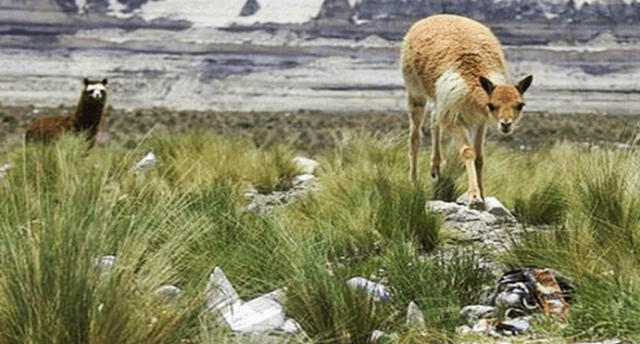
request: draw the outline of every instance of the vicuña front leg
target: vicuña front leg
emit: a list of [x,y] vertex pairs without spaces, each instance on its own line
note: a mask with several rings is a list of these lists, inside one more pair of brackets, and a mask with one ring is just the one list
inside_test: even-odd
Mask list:
[[469,136],[466,130],[462,130],[457,134],[462,143],[462,147],[460,151],[461,158],[465,166],[468,178],[468,189],[467,193],[469,198],[469,207],[477,209],[481,209],[485,206],[481,196],[475,164],[476,154],[474,148],[471,146]]
[[484,200],[483,177],[483,149],[485,133],[486,132],[484,122],[478,126],[474,140],[474,148],[476,156],[475,160],[475,164],[478,184],[480,192],[480,197]]
[[409,97],[409,114],[411,122],[410,125],[410,137],[409,141],[410,151],[410,177],[412,181],[416,181],[418,173],[418,155],[421,143],[421,129],[423,124],[424,116],[425,101],[418,100],[411,97]]

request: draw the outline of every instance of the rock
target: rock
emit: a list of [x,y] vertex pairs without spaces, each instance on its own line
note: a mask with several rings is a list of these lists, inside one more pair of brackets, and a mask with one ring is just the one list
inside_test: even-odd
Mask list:
[[180,295],[182,291],[181,289],[173,285],[165,285],[160,287],[154,291],[154,294],[161,299],[164,303],[168,303],[173,301],[177,299]]
[[474,333],[478,333],[489,334],[489,333],[492,329],[492,320],[490,319],[481,319],[476,322],[472,328],[472,332]]
[[496,326],[496,330],[500,333],[504,335],[519,335],[524,333],[528,331],[531,327],[531,317],[520,317],[513,319],[507,320],[502,322]]
[[371,281],[366,279],[362,277],[354,277],[347,281],[347,283],[351,288],[356,289],[361,289],[365,291],[376,301],[380,301],[389,300],[392,296],[390,292],[387,287],[382,284]]
[[295,320],[286,318],[282,304],[285,294],[284,290],[279,289],[249,301],[243,302],[221,269],[216,267],[211,275],[205,291],[205,296],[207,300],[207,309],[210,311],[215,311],[219,312],[224,322],[233,332],[240,333],[268,333],[272,332],[293,333],[300,330],[300,326]]
[[6,163],[8,164],[4,164],[1,168],[0,166],[0,180],[4,179],[5,178],[7,173],[13,166],[12,164]]
[[466,335],[472,333],[472,328],[466,325],[462,325],[462,326],[457,327],[455,332],[458,334],[462,335]]
[[472,327],[477,324],[480,319],[491,318],[495,317],[496,310],[494,306],[479,305],[465,306],[460,312],[461,317],[464,319],[464,323]]
[[154,153],[150,152],[146,155],[139,161],[134,165],[134,172],[137,174],[141,173],[142,171],[158,162],[157,161],[157,159]]
[[104,255],[98,259],[96,263],[97,267],[98,270],[101,276],[103,276],[111,272],[114,266],[116,261],[116,257],[112,255]]
[[317,167],[319,167],[320,163],[314,160],[307,158],[299,156],[293,158],[293,161],[297,166],[300,170],[302,172],[305,174],[313,174]]
[[497,218],[501,218],[506,220],[515,221],[515,217],[497,198],[493,197],[485,197],[485,205],[487,212],[497,217]]
[[408,306],[407,311],[406,325],[409,327],[415,327],[426,328],[426,323],[423,312],[420,309],[415,302],[411,301]]
[[378,330],[374,330],[371,335],[370,340],[371,343],[393,343],[398,339],[398,335],[395,333],[388,334],[385,332]]
[[313,174],[304,173],[306,174],[296,175],[293,180],[293,185],[297,187],[303,187],[308,185],[312,185],[315,182],[316,178]]

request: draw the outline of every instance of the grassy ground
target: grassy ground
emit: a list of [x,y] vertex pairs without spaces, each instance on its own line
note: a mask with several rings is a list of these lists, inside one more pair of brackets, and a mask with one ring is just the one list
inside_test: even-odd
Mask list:
[[[320,189],[267,216],[243,212],[243,192],[251,185],[264,192],[283,187],[298,170],[289,162],[296,150],[282,143],[259,149],[251,139],[196,133],[148,137],[134,146],[99,146],[86,154],[84,143],[70,136],[49,147],[12,147],[0,154],[0,164],[10,160],[14,166],[0,186],[0,343],[229,343],[231,335],[216,322],[215,316],[203,316],[202,292],[213,266],[220,266],[245,300],[283,286],[288,287],[287,314],[299,321],[312,340],[321,343],[367,343],[373,329],[399,333],[398,343],[480,341],[476,338],[458,338],[455,334],[460,307],[479,302],[481,287],[494,279],[478,267],[473,254],[463,250],[447,261],[429,257],[429,253],[448,240],[449,234],[441,230],[439,217],[424,212],[424,205],[436,192],[428,179],[414,185],[407,178],[406,138],[348,132],[337,138],[331,148],[313,157],[321,161]],[[578,292],[565,329],[545,318],[537,322],[532,336],[554,337],[561,341],[618,337],[640,342],[640,219],[640,153],[634,150],[587,150],[580,145],[560,144],[527,154],[502,147],[488,146],[485,189],[514,210],[523,222],[548,228],[531,234],[511,252],[498,259],[515,266],[531,265],[555,268],[574,281]],[[346,287],[345,281],[356,275],[382,281],[391,287],[394,297],[388,302],[372,303]],[[454,197],[464,189],[464,175],[450,152],[446,170],[452,181],[445,194]],[[176,304],[165,305],[153,296],[153,289],[168,283],[179,285],[185,292]],[[424,312],[428,329],[410,328],[403,322],[408,302],[415,301]],[[134,174],[130,167],[149,150],[153,150],[161,161],[142,177]],[[106,253],[118,256],[115,272],[102,277],[95,267],[95,260]],[[422,166],[428,166],[427,152],[422,152]]]

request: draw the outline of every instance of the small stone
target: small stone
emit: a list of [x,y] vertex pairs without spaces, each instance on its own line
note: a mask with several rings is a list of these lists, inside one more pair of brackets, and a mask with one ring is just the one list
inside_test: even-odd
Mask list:
[[502,322],[496,326],[496,329],[504,334],[509,335],[518,335],[526,332],[530,329],[531,325],[530,321],[532,320],[528,317],[522,317],[508,320]]
[[300,170],[302,172],[305,174],[313,174],[316,169],[316,168],[320,166],[320,163],[314,160],[307,158],[299,156],[298,156],[294,158],[293,157],[293,161],[297,166]]
[[492,330],[491,321],[488,319],[481,319],[473,326],[472,331],[474,333],[488,333]]
[[388,334],[382,331],[378,330],[374,330],[371,335],[370,340],[371,343],[391,343],[395,342],[398,338],[398,335],[395,333]]
[[0,166],[0,180],[4,179],[7,173],[13,166],[12,164],[6,163],[8,164],[4,164],[1,168]]
[[386,286],[366,279],[362,277],[355,277],[347,281],[347,284],[351,287],[355,289],[361,289],[367,292],[375,301],[379,301],[388,300],[392,297],[391,293]]
[[426,328],[426,322],[423,313],[414,301],[409,303],[407,310],[407,314],[406,325],[409,327],[417,327]]
[[134,165],[134,171],[136,174],[140,173],[145,169],[151,166],[156,163],[157,163],[157,159],[155,154],[152,152],[150,152],[146,155],[139,161]]
[[97,261],[97,268],[101,276],[103,276],[107,274],[112,270],[114,266],[116,261],[116,257],[112,255],[107,255],[100,257]]
[[296,186],[301,186],[308,185],[314,182],[315,182],[316,178],[313,174],[300,174],[302,175],[298,175],[293,178],[293,185]]
[[460,313],[464,320],[466,324],[473,327],[477,324],[479,320],[486,318],[491,318],[495,316],[495,307],[483,305],[473,305],[469,306],[463,307]]
[[507,220],[515,220],[515,218],[511,212],[495,197],[486,197],[485,202],[486,208],[489,213],[499,218]]
[[163,302],[168,303],[177,299],[180,295],[182,291],[181,289],[173,285],[165,285],[160,287],[154,291],[154,294],[163,300]]
[[463,325],[456,328],[456,333],[462,335],[466,335],[472,333],[472,328],[466,325]]

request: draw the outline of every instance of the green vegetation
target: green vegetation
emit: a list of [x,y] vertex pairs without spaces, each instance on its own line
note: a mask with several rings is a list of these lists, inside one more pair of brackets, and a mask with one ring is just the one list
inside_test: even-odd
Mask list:
[[[249,140],[196,133],[147,138],[135,147],[96,147],[87,154],[84,142],[69,136],[50,147],[14,147],[0,155],[0,163],[11,161],[14,165],[0,186],[0,343],[231,343],[233,336],[210,315],[203,315],[203,290],[213,266],[221,266],[244,300],[281,287],[287,287],[286,313],[299,322],[313,341],[321,343],[368,343],[373,329],[399,333],[399,343],[438,343],[455,339],[459,308],[479,301],[482,287],[494,279],[479,268],[473,252],[463,249],[448,258],[432,254],[450,238],[436,215],[425,213],[424,203],[436,194],[453,199],[465,186],[465,175],[455,163],[455,151],[447,156],[447,185],[433,186],[428,177],[428,151],[421,154],[423,181],[414,186],[409,180],[405,137],[352,134],[344,136],[331,149],[313,157],[322,163],[318,173],[321,187],[267,216],[244,212],[244,192],[252,186],[262,193],[287,188],[297,169],[291,162],[295,150],[284,144],[261,149]],[[499,147],[487,147],[485,190],[503,201],[525,224],[545,226],[526,235],[522,243],[500,259],[507,264],[551,267],[573,280],[578,292],[565,329],[541,319],[535,328],[536,335],[581,339],[623,338],[640,341],[640,175],[637,171],[640,154],[635,151],[589,151],[566,143],[527,154]],[[347,287],[345,281],[357,275],[385,282],[395,295],[389,302],[373,302]],[[427,329],[408,328],[403,320],[408,302],[415,301],[425,314]],[[166,305],[152,293],[163,284],[176,284],[185,291],[176,303]],[[160,163],[138,176],[131,168],[149,149],[156,153]],[[105,254],[118,256],[112,273],[101,276],[95,262]]]

